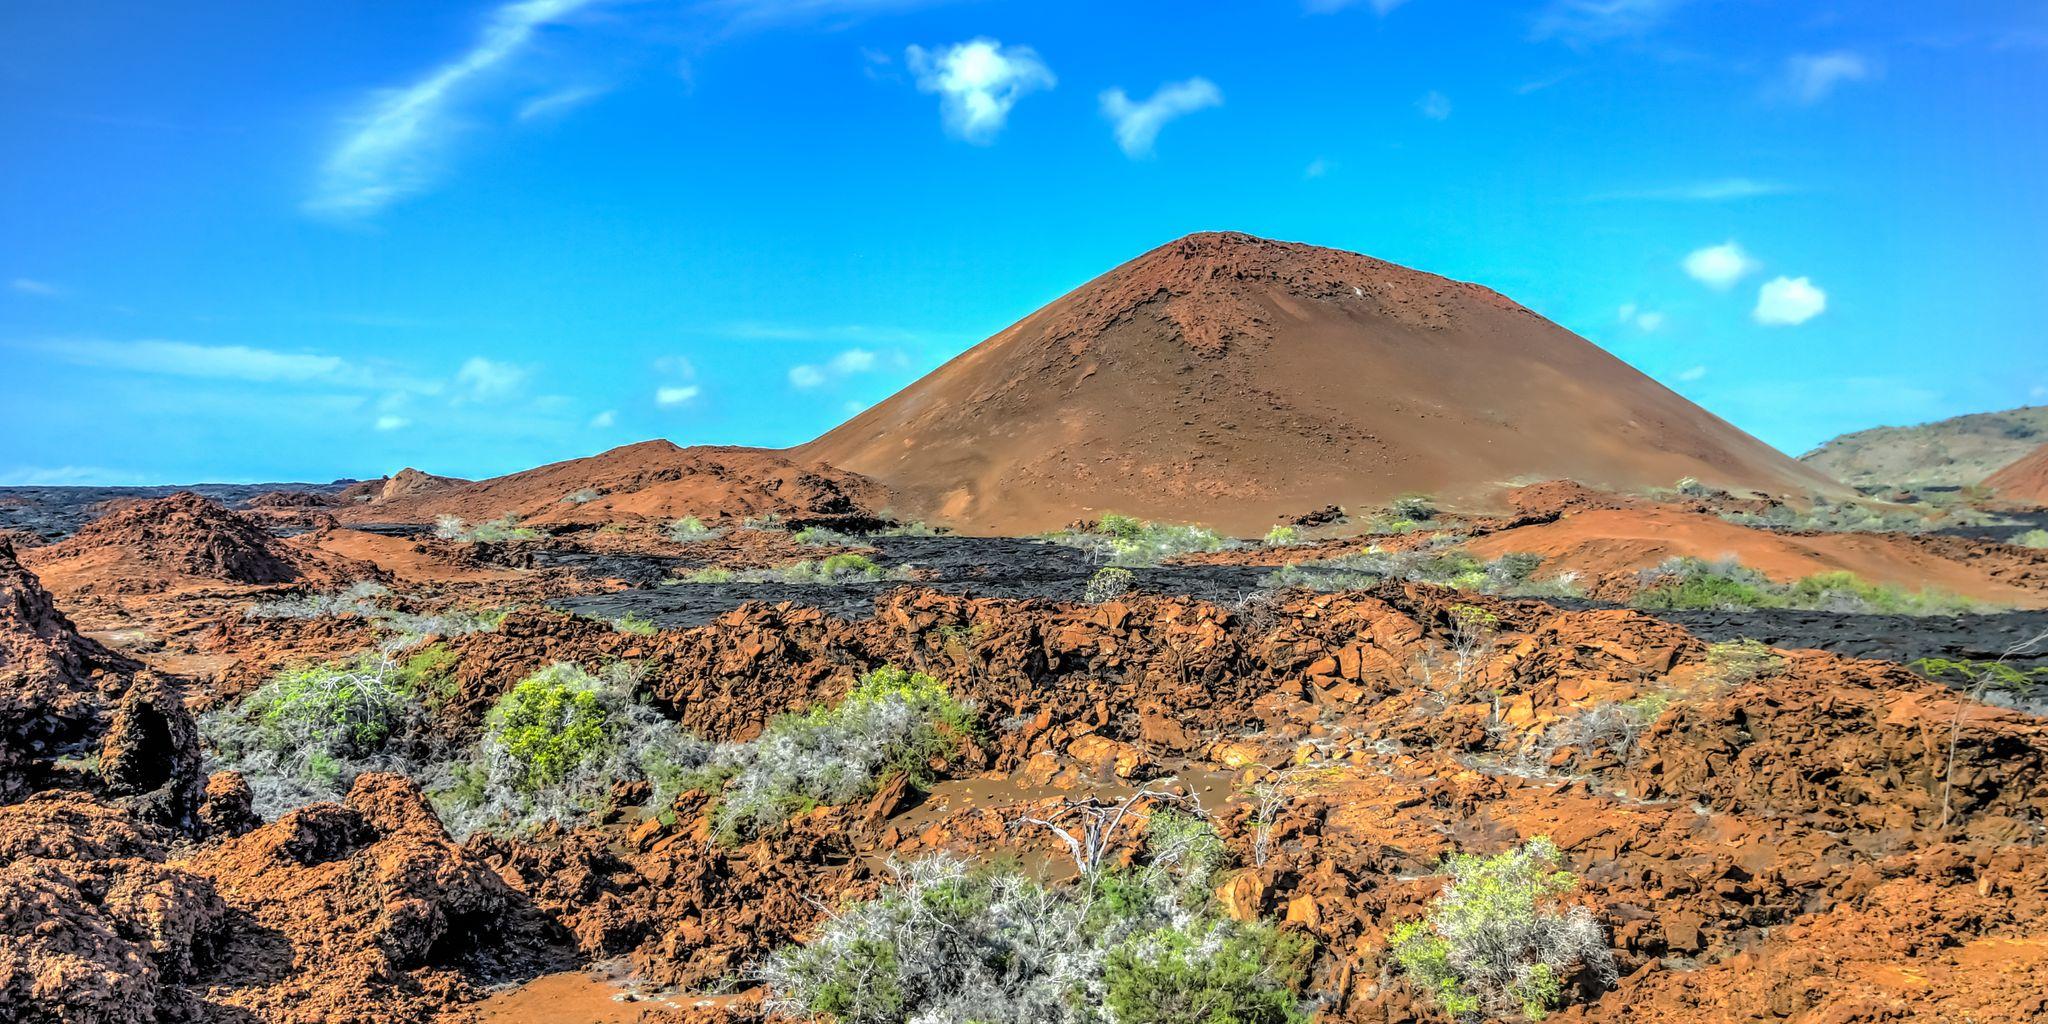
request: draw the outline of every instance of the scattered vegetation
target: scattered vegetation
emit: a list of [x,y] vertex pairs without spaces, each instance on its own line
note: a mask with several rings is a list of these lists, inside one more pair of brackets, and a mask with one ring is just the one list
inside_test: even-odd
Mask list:
[[859,538],[822,526],[808,526],[794,533],[793,538],[797,543],[809,546],[827,546],[858,547],[863,545]]
[[932,781],[934,766],[956,758],[962,746],[980,734],[976,706],[953,697],[936,678],[885,666],[865,674],[842,700],[831,706],[779,717],[753,742],[721,744],[689,784],[720,793],[711,817],[715,835],[728,844],[777,831],[789,818],[817,806],[844,804],[869,794],[898,774],[920,789]]
[[1376,547],[1359,554],[1287,564],[1261,582],[1266,589],[1303,589],[1327,592],[1370,588],[1388,580],[1417,582],[1507,596],[1554,597],[1583,597],[1575,575],[1567,573],[1539,581],[1533,577],[1543,561],[1539,555],[1510,552],[1488,562],[1475,557],[1450,538],[1439,538],[1407,551],[1387,551]]
[[1709,644],[1704,658],[1709,673],[1724,685],[1737,686],[1762,678],[1772,677],[1782,673],[1787,665],[1787,659],[1772,648],[1754,639],[1745,638],[1734,641]]
[[707,527],[699,517],[687,514],[671,523],[667,530],[667,535],[670,540],[679,543],[694,543],[716,539],[724,534],[724,530]]
[[808,944],[783,949],[762,970],[772,992],[770,1011],[797,1016],[827,1016],[843,1024],[902,1024],[913,1021],[1029,1021],[1047,1024],[1298,1024],[1309,1019],[1302,996],[1311,948],[1308,940],[1265,923],[1239,923],[1214,912],[1210,888],[1226,857],[1222,843],[1201,819],[1164,809],[1149,816],[1145,859],[1129,868],[1101,871],[1064,886],[1046,886],[1006,867],[971,867],[963,860],[943,855],[893,867],[898,877],[881,895],[823,923]]
[[1096,604],[1119,599],[1128,594],[1134,587],[1136,576],[1128,569],[1116,566],[1107,566],[1097,570],[1091,575],[1084,588],[1083,599],[1087,603]]
[[472,757],[445,767],[445,778],[435,791],[435,803],[450,831],[459,837],[482,828],[524,829],[550,821],[571,825],[592,812],[601,810],[615,782],[646,781],[654,788],[650,806],[664,806],[682,789],[685,778],[705,765],[713,749],[632,697],[637,674],[630,666],[612,665],[597,677],[572,663],[556,663],[533,673],[504,694],[486,716],[484,733]]
[[249,783],[257,812],[267,818],[316,801],[339,799],[361,772],[376,770],[410,771],[416,764],[412,751],[401,749],[423,725],[427,711],[453,693],[454,653],[434,644],[404,657],[381,651],[353,659],[286,669],[240,702],[202,714],[199,727],[220,767],[242,772]]
[[1389,936],[1395,961],[1412,983],[1452,1017],[1462,1020],[1498,1019],[1516,1016],[1539,1021],[1565,1002],[1567,984],[1582,976],[1597,988],[1613,984],[1617,972],[1601,928],[1587,907],[1561,908],[1555,899],[1577,887],[1578,878],[1558,868],[1558,849],[1546,838],[1539,838],[1494,856],[1458,855],[1446,861],[1445,871],[1452,876],[1425,918],[1397,926]]
[[1150,566],[1180,555],[1222,550],[1235,544],[1210,530],[1199,526],[1154,523],[1114,513],[1103,515],[1091,530],[1070,530],[1045,536],[1047,540],[1081,549],[1095,558],[1117,566]]
[[1270,529],[1261,542],[1269,547],[1279,547],[1292,546],[1300,542],[1300,528],[1290,525],[1277,525]]
[[1763,608],[1787,608],[1835,612],[1924,615],[1949,614],[1972,610],[1975,604],[1959,596],[1930,589],[1915,592],[1887,584],[1872,584],[1844,571],[1811,575],[1788,585],[1776,584],[1731,558],[1710,562],[1696,558],[1672,558],[1638,575],[1643,587],[1631,602],[1639,608],[1733,610]]
[[434,535],[441,539],[467,543],[495,543],[536,539],[542,535],[536,529],[519,526],[517,516],[508,514],[496,520],[470,525],[458,516],[444,515],[437,517]]
[[806,560],[778,568],[734,570],[716,567],[701,568],[674,578],[674,582],[684,584],[780,584],[810,586],[913,579],[912,574],[905,568],[887,569],[864,554],[844,552],[816,560]]

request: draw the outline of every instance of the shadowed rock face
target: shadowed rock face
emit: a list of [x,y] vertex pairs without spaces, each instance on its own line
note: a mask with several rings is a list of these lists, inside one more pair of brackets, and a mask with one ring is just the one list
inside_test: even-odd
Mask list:
[[1274,523],[1329,503],[1364,507],[1415,490],[1456,498],[1481,498],[1518,479],[1570,478],[1605,488],[1665,487],[1688,475],[1718,486],[1782,493],[1836,492],[1840,487],[1498,293],[1352,253],[1225,233],[1207,233],[1170,242],[1078,288],[796,452],[874,478],[892,490],[895,506],[975,532],[1026,535],[1112,511],[1257,535]]

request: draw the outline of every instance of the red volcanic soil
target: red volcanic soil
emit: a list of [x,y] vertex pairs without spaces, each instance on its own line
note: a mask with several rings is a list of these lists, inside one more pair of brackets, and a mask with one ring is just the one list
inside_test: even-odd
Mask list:
[[124,504],[57,544],[25,551],[24,560],[55,589],[66,592],[79,587],[117,592],[153,592],[195,583],[265,585],[351,575],[347,568],[328,566],[320,559],[272,537],[255,519],[229,510],[197,494],[182,492],[165,498]]
[[1202,233],[1168,243],[1078,288],[794,453],[872,477],[892,489],[896,507],[972,532],[1021,535],[1113,511],[1255,534],[1284,518],[1328,504],[1372,504],[1417,489],[1452,499],[1485,497],[1514,481],[1567,477],[1612,490],[1667,486],[1687,475],[1718,487],[1782,493],[1837,492],[1840,486],[1682,398],[1584,340],[1491,290],[1350,253],[1230,233]]
[[869,517],[874,486],[859,476],[772,451],[740,447],[679,447],[662,439],[624,446],[596,455],[475,482],[438,484],[344,509],[340,517],[354,521],[426,522],[445,514],[476,522],[511,515],[530,523],[609,523],[636,517],[670,519],[692,514],[708,521],[774,514],[794,519],[825,520]]
[[2011,502],[2048,506],[2048,444],[2044,444],[1994,473],[1983,481],[1983,485],[1991,490],[1996,497]]
[[1849,571],[1868,581],[1895,584],[1910,590],[1932,588],[1999,605],[2043,607],[2048,597],[2039,586],[2016,585],[1996,577],[2009,576],[1995,555],[2018,557],[2018,553],[1949,538],[1921,538],[1908,535],[1842,533],[1786,534],[1748,528],[1708,515],[1669,509],[1593,509],[1551,522],[1513,528],[1473,539],[1467,546],[1474,554],[1490,558],[1514,551],[1544,555],[1540,576],[1576,571],[1595,594],[1617,595],[1633,589],[1635,573],[1672,557],[1694,557],[1711,560],[1729,556],[1781,583],[1822,572]]

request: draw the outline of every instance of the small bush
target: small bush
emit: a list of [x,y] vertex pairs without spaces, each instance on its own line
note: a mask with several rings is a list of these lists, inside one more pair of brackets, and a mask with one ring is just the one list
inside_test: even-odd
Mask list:
[[541,535],[538,530],[519,526],[517,516],[509,514],[498,519],[470,526],[460,517],[445,515],[437,517],[437,525],[434,534],[438,538],[466,543],[496,543],[536,539]]
[[707,527],[698,516],[687,515],[672,522],[667,531],[667,535],[670,540],[679,543],[694,543],[716,539],[723,535],[724,530]]
[[1300,542],[1300,529],[1291,525],[1276,525],[1268,531],[1262,541],[1266,546],[1273,547],[1291,546]]
[[1084,588],[1083,599],[1087,603],[1096,604],[1119,599],[1128,594],[1134,587],[1135,575],[1123,567],[1109,566],[1099,569],[1091,575]]
[[1424,919],[1399,925],[1389,936],[1394,959],[1414,984],[1453,1017],[1518,1015],[1538,1021],[1563,1002],[1565,985],[1583,972],[1595,986],[1612,985],[1617,974],[1601,928],[1586,907],[1562,909],[1555,899],[1577,887],[1578,878],[1557,868],[1558,850],[1547,838],[1539,838],[1492,857],[1458,855],[1445,864],[1452,877]]
[[797,543],[808,546],[830,546],[853,547],[861,546],[861,542],[858,538],[821,526],[810,526],[796,532],[792,539]]
[[679,792],[688,776],[704,767],[713,749],[633,698],[634,671],[615,665],[598,677],[571,663],[556,663],[533,673],[504,694],[486,716],[484,733],[472,759],[444,768],[445,777],[434,793],[444,821],[458,837],[481,828],[521,829],[550,821],[571,825],[603,807],[615,782],[644,781],[653,784],[652,806],[661,806]]
[[1092,531],[1068,531],[1047,536],[1052,541],[1081,549],[1116,566],[1150,566],[1184,554],[1222,550],[1236,543],[1200,526],[1152,523],[1128,516],[1111,513],[1102,515]]
[[639,613],[630,613],[610,621],[616,631],[642,636],[652,636],[658,634],[659,628],[651,619]]
[[1110,952],[1104,971],[1106,1003],[1118,1021],[1199,1024],[1305,1024],[1309,1019],[1297,994],[1306,980],[1311,945],[1306,939],[1265,924],[1236,925],[1210,919],[1183,926],[1162,928],[1125,942]]
[[962,744],[979,733],[975,705],[955,699],[936,678],[887,666],[868,673],[835,705],[775,719],[756,741],[720,745],[699,785],[723,788],[712,818],[715,833],[726,843],[737,842],[778,829],[788,818],[815,806],[844,804],[868,794],[894,775],[906,775],[915,786],[929,785],[935,767],[956,757]]
[[1777,675],[1785,669],[1788,660],[1771,648],[1753,639],[1746,638],[1734,641],[1710,644],[1707,649],[1705,659],[1708,670],[1716,679],[1727,685],[1738,686],[1758,679]]

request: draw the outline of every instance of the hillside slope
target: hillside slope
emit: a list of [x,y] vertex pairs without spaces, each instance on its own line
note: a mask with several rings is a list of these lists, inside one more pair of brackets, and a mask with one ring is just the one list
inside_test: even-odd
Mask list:
[[2008,410],[1965,415],[1930,423],[1904,427],[1884,426],[1841,435],[1800,457],[1803,462],[1855,487],[1973,486],[2048,439],[2048,406],[2029,406]]
[[893,491],[894,507],[983,533],[1031,533],[1109,510],[1257,534],[1281,517],[1331,503],[1370,504],[1415,490],[1450,499],[1486,497],[1507,483],[1566,477],[1617,490],[1669,485],[1687,475],[1718,486],[1788,494],[1837,489],[1837,485],[1665,388],[1588,342],[1491,290],[1350,253],[1229,233],[1204,233],[1170,242],[1076,289],[794,453],[875,478]]

